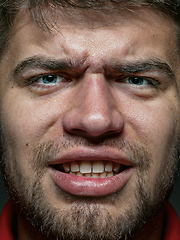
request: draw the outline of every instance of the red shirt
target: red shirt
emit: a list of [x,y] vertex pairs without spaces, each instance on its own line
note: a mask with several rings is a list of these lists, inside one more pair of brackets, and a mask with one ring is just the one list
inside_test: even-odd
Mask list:
[[[0,240],[15,240],[14,236],[13,235],[16,231],[16,225],[17,223],[15,211],[12,205],[12,203],[10,200],[6,205],[1,215],[0,222]],[[164,235],[163,240],[180,240],[180,225],[178,217],[175,211],[169,202],[166,206],[165,211],[165,231]]]

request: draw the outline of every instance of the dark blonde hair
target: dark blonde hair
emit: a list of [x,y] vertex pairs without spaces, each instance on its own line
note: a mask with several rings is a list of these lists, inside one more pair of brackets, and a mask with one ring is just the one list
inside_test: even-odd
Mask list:
[[39,26],[48,26],[48,18],[44,14],[44,9],[51,11],[51,10],[56,11],[57,8],[62,10],[71,11],[70,7],[71,8],[76,8],[89,10],[96,11],[106,14],[110,11],[112,12],[123,8],[134,7],[138,7],[145,6],[150,7],[159,11],[171,18],[175,23],[178,29],[180,29],[180,0],[175,1],[171,0],[151,0],[147,1],[143,0],[26,0],[28,1],[22,0],[0,0],[0,60],[5,50],[8,45],[10,33],[13,28],[14,21],[17,15],[20,10],[25,9],[29,11],[32,17]]

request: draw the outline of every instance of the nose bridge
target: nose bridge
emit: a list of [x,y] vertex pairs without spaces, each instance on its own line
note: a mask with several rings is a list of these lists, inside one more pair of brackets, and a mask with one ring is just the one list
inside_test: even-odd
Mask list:
[[63,124],[65,129],[70,132],[82,132],[88,134],[88,136],[99,136],[105,133],[120,132],[123,126],[123,122],[122,118],[114,105],[113,97],[111,93],[110,85],[106,80],[102,73],[86,74],[80,81],[76,90],[76,98],[74,99],[73,106],[68,112],[65,116],[63,120]]
[[83,84],[81,86],[80,92],[83,102],[80,102],[80,106],[82,109],[84,116],[85,116],[90,119],[95,121],[101,118],[101,120],[102,120],[108,117],[110,113],[110,107],[112,98],[110,89],[106,80],[100,73],[96,73],[98,74],[91,74],[85,77]]
[[87,74],[84,78],[80,91],[81,96],[77,108],[78,113],[79,111],[79,123],[82,129],[94,136],[96,136],[112,131],[117,127],[116,120],[114,119],[115,115],[115,110],[113,104],[113,97],[111,93],[110,86],[102,73],[96,73],[94,74]]

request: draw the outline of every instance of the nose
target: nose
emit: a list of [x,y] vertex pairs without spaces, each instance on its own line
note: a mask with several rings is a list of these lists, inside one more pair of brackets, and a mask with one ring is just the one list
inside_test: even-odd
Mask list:
[[105,78],[100,74],[90,74],[90,76],[86,76],[79,82],[75,92],[72,106],[70,110],[65,113],[63,120],[63,126],[65,130],[69,132],[74,134],[83,135],[90,138],[95,137],[101,137],[105,135],[111,135],[116,133],[120,133],[123,129],[124,125],[124,120],[116,105],[114,97],[112,92],[111,87]]

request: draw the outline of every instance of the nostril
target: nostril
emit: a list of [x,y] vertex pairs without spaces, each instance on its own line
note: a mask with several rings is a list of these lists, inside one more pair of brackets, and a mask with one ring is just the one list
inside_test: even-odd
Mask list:
[[98,137],[102,135],[110,135],[116,133],[120,133],[122,130],[124,126],[124,121],[123,117],[114,104],[109,103],[108,101],[104,101],[100,98],[100,103],[96,103],[94,99],[92,103],[89,104],[89,105],[82,100],[81,104],[77,104],[73,105],[73,107],[64,114],[62,121],[63,126],[64,130],[70,133],[75,134],[87,136],[88,134],[89,138],[94,137]]
[[63,120],[63,124],[64,128],[66,131],[75,135],[80,135],[85,137],[89,136],[89,138],[94,137],[108,136],[116,134],[121,132],[124,126],[124,122],[121,116],[117,116],[115,119],[111,119],[113,118],[113,113],[111,117],[106,117],[100,116],[100,114],[95,116],[91,116],[85,115],[87,116],[81,116],[81,114],[71,113],[71,116],[65,116]]

